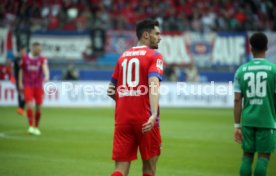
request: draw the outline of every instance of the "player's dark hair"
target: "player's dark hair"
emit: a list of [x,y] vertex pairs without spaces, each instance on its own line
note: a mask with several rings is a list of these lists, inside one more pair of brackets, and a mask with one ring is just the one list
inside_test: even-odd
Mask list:
[[33,48],[35,46],[40,46],[40,43],[39,42],[36,42],[32,43]]
[[159,25],[158,21],[150,19],[145,19],[145,20],[138,22],[136,26],[136,34],[138,39],[141,39],[143,32],[147,31],[149,32],[154,29],[155,26],[159,26]]
[[267,49],[268,40],[266,35],[265,34],[261,32],[256,32],[258,33],[254,33],[250,38],[250,44],[252,48],[253,51],[258,52],[266,51]]

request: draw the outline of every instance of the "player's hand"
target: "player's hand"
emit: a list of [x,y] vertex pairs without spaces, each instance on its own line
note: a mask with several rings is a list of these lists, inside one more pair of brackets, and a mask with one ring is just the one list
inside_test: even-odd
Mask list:
[[46,82],[50,81],[49,80],[49,78],[45,77],[43,81]]
[[151,116],[147,122],[143,124],[142,129],[142,133],[146,133],[150,131],[151,131],[154,126],[154,125],[156,118],[157,117]]
[[234,132],[234,136],[235,142],[239,143],[240,144],[241,143],[243,139],[241,129],[239,128],[235,128]]

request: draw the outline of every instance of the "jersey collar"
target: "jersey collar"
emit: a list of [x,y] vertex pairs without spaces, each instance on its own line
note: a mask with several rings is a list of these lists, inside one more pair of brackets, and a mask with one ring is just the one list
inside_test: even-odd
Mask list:
[[36,59],[40,56],[32,56],[34,55],[30,52],[29,54],[28,52],[28,55],[31,60]]
[[140,46],[136,46],[132,48],[141,48],[148,47],[146,45],[142,45]]
[[265,58],[254,58],[251,60],[265,60]]

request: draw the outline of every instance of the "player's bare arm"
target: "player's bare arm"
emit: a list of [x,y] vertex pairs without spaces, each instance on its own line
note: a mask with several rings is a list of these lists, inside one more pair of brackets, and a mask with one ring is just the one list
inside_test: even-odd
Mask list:
[[155,77],[150,77],[148,83],[149,81],[149,97],[150,101],[151,113],[152,113],[148,121],[144,124],[143,125],[142,132],[145,133],[149,131],[154,127],[154,123],[157,117],[158,113],[158,109],[159,91],[159,80],[158,78],[154,76]]
[[242,139],[242,134],[240,126],[241,117],[242,107],[242,94],[237,92],[235,92],[234,105],[234,119],[235,125],[234,136],[235,140],[237,143],[241,143]]
[[49,69],[46,59],[45,62],[44,62],[42,67],[43,69],[44,78],[44,82],[50,81],[49,80]]
[[274,93],[274,107],[276,111],[276,93]]
[[115,98],[115,92],[116,88],[114,84],[112,83],[110,83],[108,88],[107,91],[107,95],[115,101],[116,101]]

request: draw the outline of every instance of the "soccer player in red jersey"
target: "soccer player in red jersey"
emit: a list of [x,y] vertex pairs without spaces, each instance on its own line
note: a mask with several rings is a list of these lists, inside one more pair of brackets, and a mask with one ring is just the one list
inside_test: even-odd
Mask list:
[[123,53],[117,63],[108,90],[108,95],[116,101],[115,120],[115,127],[113,143],[113,153],[112,158],[115,162],[115,170],[112,174],[112,176],[127,176],[132,160],[136,160],[138,148],[140,152],[143,163],[143,176],[154,176],[156,172],[156,164],[160,154],[161,142],[159,123],[159,107],[158,103],[159,95],[159,84],[162,79],[163,73],[163,56],[156,50],[161,39],[159,25],[157,21],[147,19],[137,24],[136,29],[136,33],[139,41],[138,46],[130,48]]
[[[23,56],[21,66],[19,73],[19,87],[21,91],[24,91],[24,96],[26,104],[28,121],[29,125],[28,133],[35,135],[42,135],[38,128],[41,115],[41,106],[43,102],[43,94],[44,96],[43,87],[43,82],[49,80],[49,71],[46,57],[41,56],[41,46],[38,42],[32,43],[32,48],[31,53],[28,53]],[[33,113],[33,100],[35,100],[36,107],[35,116]]]

